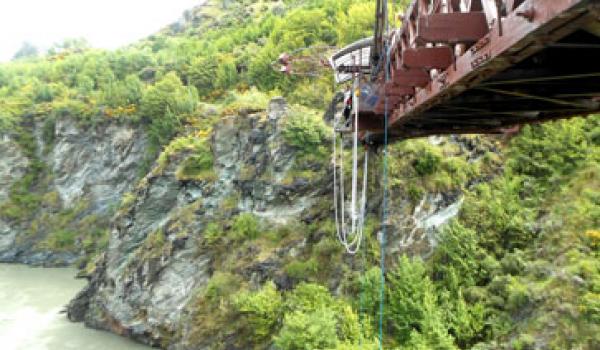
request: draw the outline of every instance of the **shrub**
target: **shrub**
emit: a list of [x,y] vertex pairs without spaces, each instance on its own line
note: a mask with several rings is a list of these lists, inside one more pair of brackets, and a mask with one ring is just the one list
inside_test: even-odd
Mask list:
[[258,221],[255,215],[251,213],[242,213],[235,218],[231,229],[229,234],[232,239],[236,241],[252,240],[257,238],[260,234],[260,229]]
[[526,126],[518,137],[514,138],[511,143],[510,158],[507,163],[508,167],[516,173],[533,177],[542,185],[544,189],[557,181],[559,177],[571,173],[586,157],[590,149],[590,143],[585,134],[582,130],[588,122],[584,119],[576,118],[566,122],[556,122],[535,126]]
[[123,80],[118,80],[110,82],[102,91],[102,100],[105,105],[115,108],[139,104],[142,98],[144,86],[139,78],[135,75],[129,75]]
[[530,350],[534,349],[535,341],[536,343],[535,339],[532,335],[526,334],[520,334],[518,338],[513,341],[513,346],[515,350]]
[[221,299],[226,298],[232,295],[239,290],[241,283],[239,276],[224,272],[216,272],[211,278],[204,290],[202,292],[202,296],[208,301],[212,303],[217,305]]
[[413,166],[416,172],[421,176],[430,175],[437,171],[441,162],[441,156],[430,150],[426,148],[420,156],[413,161]]
[[584,294],[582,299],[580,303],[580,309],[588,320],[593,323],[600,324],[600,290],[596,293],[592,292],[588,292]]
[[435,347],[437,349],[455,349],[452,338],[448,333],[447,329],[443,322],[442,314],[437,305],[437,297],[432,283],[427,275],[423,262],[419,260],[411,261],[404,255],[400,260],[396,268],[389,273],[386,292],[387,304],[387,313],[385,317],[389,325],[393,330],[394,337],[401,344],[406,344],[408,348],[417,349],[426,349]]
[[302,261],[296,260],[291,262],[285,266],[285,271],[288,276],[295,279],[301,280],[305,280],[313,276],[318,272],[319,266],[318,262],[314,259],[310,259],[306,261]]
[[529,223],[534,221],[534,212],[521,198],[521,191],[524,191],[524,179],[517,176],[510,177],[506,176],[495,180],[490,183],[479,185],[472,191],[467,193],[460,215],[460,220],[480,235],[479,244],[493,254],[501,257],[507,250],[522,249],[528,246],[534,237],[531,227]]
[[217,177],[213,169],[213,155],[206,141],[196,148],[194,153],[187,158],[181,163],[176,172],[176,178],[181,181],[188,180],[213,180]]
[[209,222],[204,230],[203,237],[204,240],[208,245],[212,245],[216,243],[220,240],[221,240],[224,235],[223,229],[222,229],[221,225],[215,222]]
[[[433,278],[437,285],[444,285],[445,288],[451,290],[457,287],[468,287],[477,285],[488,279],[490,273],[481,263],[487,258],[487,254],[479,245],[478,234],[474,230],[464,227],[458,220],[453,220],[450,224],[444,227],[438,239],[438,245],[435,251],[430,264]],[[451,281],[453,276],[459,278],[457,285],[454,285]]]
[[274,338],[274,342],[277,349],[284,350],[332,349],[336,347],[338,342],[336,331],[336,321],[335,314],[332,310],[326,309],[323,309],[308,313],[297,311],[286,315],[283,324],[282,328],[278,335]]
[[64,229],[66,230],[61,230],[50,233],[42,243],[43,247],[50,250],[61,251],[71,250],[74,248],[77,235],[77,233],[73,231]]
[[234,299],[234,308],[243,316],[243,327],[251,338],[253,344],[257,344],[269,339],[279,321],[281,315],[282,299],[273,282],[267,282],[258,292],[243,292],[237,295]]
[[199,56],[193,60],[187,72],[188,79],[192,85],[196,87],[197,91],[204,96],[210,94],[213,90],[215,86],[215,76],[217,73],[218,66],[216,61],[213,56]]
[[325,155],[325,150],[321,147],[325,145],[329,135],[329,130],[320,116],[307,110],[299,110],[291,113],[286,119],[283,132],[283,137],[287,144],[299,150],[304,154],[309,155]]
[[516,278],[511,277],[508,284],[507,289],[508,295],[507,300],[506,309],[513,312],[521,311],[525,307],[529,305],[531,301],[531,297],[529,289],[526,284]]
[[145,118],[149,119],[151,123],[150,128],[150,134],[154,142],[160,145],[164,145],[174,136],[180,125],[181,119],[195,111],[198,101],[198,96],[195,88],[185,87],[181,82],[178,76],[175,72],[170,72],[155,84],[146,90],[141,101],[141,112]]
[[226,95],[223,101],[224,107],[225,105],[224,113],[229,113],[233,114],[240,110],[259,111],[265,110],[271,97],[271,95],[260,91],[253,86],[251,89],[241,92],[236,91],[230,92]]
[[311,283],[300,283],[292,292],[287,294],[285,302],[285,310],[288,312],[296,311],[309,312],[333,306],[334,305],[334,301],[326,287],[320,285]]

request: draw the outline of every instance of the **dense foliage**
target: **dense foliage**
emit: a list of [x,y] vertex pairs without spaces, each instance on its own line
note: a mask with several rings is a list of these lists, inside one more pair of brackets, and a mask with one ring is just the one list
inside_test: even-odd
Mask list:
[[[504,169],[493,180],[467,188],[460,216],[443,229],[433,255],[425,260],[403,256],[389,263],[386,279],[383,330],[385,349],[532,349],[538,346],[554,349],[594,349],[600,346],[598,309],[600,271],[598,227],[600,223],[600,144],[597,137],[600,119],[595,116],[588,119],[576,119],[525,128],[522,133],[505,144]],[[342,314],[348,306],[343,296],[333,297],[318,283],[329,284],[332,275],[327,268],[333,261],[342,261],[339,250],[327,247],[329,242],[326,238],[313,246],[310,255],[291,262],[286,268],[287,276],[312,283],[300,283],[293,291],[277,293],[269,283],[257,292],[244,291],[235,303],[247,324],[253,326],[261,344],[273,341],[277,349],[345,349],[377,347],[376,336],[379,327],[380,271],[376,266],[378,255],[367,246],[364,262],[374,265],[359,275],[354,286],[348,286],[345,296],[353,298],[351,314]],[[423,178],[416,186],[430,186],[427,176],[440,176],[453,170],[440,165],[453,160],[441,158],[419,141],[394,146],[393,152],[417,152],[418,162],[406,159],[415,169],[392,169],[392,171],[413,171]],[[326,220],[313,228],[307,227],[308,232],[332,232]],[[327,259],[322,262],[320,256],[325,250]],[[342,333],[341,329],[352,330],[350,334]],[[268,294],[273,303],[265,303]],[[341,278],[352,278],[352,272]],[[353,323],[342,326],[343,320]]]
[[[477,160],[459,156],[460,150],[440,148],[423,139],[397,144],[390,149],[390,191],[416,205],[427,193],[465,192],[459,217],[441,231],[436,250],[426,259],[402,256],[388,262],[382,330],[386,349],[596,349],[600,347],[600,123],[597,116],[524,128],[520,135],[503,144],[484,138],[476,142],[491,144]],[[0,132],[15,133],[24,152],[31,160],[27,174],[11,187],[8,201],[0,204],[0,218],[27,223],[32,236],[43,227],[49,233],[39,247],[61,251],[81,248],[94,255],[107,245],[106,223],[96,217],[79,218],[87,203],[78,203],[68,210],[59,208],[56,193],[46,193],[48,178],[43,164],[37,160],[34,140],[24,126],[34,121],[43,121],[50,131],[44,137],[51,142],[54,120],[69,117],[88,125],[111,121],[144,124],[154,144],[150,160],[159,154],[154,171],[162,172],[173,158],[181,157],[175,175],[179,181],[213,181],[213,155],[208,139],[213,123],[233,111],[263,110],[270,96],[282,94],[295,104],[282,132],[285,143],[299,153],[288,180],[315,177],[328,161],[327,127],[314,109],[324,107],[332,98],[328,74],[313,78],[279,75],[271,64],[283,52],[314,45],[340,46],[369,34],[372,30],[374,1],[364,0],[211,1],[208,5],[185,13],[184,20],[137,44],[112,52],[92,49],[77,39],[56,46],[46,55],[36,56],[31,47],[24,47],[10,64],[0,64]],[[329,211],[331,202],[317,204],[312,223],[300,222],[282,227],[265,227],[256,216],[242,212],[204,226],[201,244],[214,249],[217,261],[210,282],[191,299],[189,307],[197,342],[237,332],[244,335],[241,348],[312,349],[376,349],[379,325],[380,279],[378,244],[375,235],[378,218],[369,220],[367,241],[359,263],[345,256],[336,241]],[[272,280],[252,287],[238,275],[245,258],[258,248],[273,252],[285,240],[305,242],[305,252],[287,262],[282,271],[290,281],[288,289],[278,290]],[[145,255],[159,254],[166,241],[160,229],[145,239]],[[57,214],[52,217],[34,217],[39,207],[53,207]],[[132,205],[136,198],[126,194],[121,207]],[[235,196],[221,206],[236,207]],[[236,254],[218,254],[232,249]],[[375,175],[372,186],[380,186]]]
[[172,137],[186,117],[194,116],[199,96],[204,100],[224,101],[228,90],[244,90],[253,85],[264,91],[280,91],[294,102],[314,107],[325,106],[331,96],[329,75],[325,74],[320,78],[284,76],[274,70],[272,62],[283,52],[316,45],[342,45],[369,34],[372,28],[374,2],[365,0],[313,0],[276,2],[264,1],[211,1],[208,5],[186,12],[184,20],[137,44],[112,52],[92,49],[82,40],[68,40],[54,47],[45,55],[37,58],[29,44],[24,46],[10,64],[0,64],[0,130],[8,130],[21,122],[23,117],[59,117],[68,115],[86,122],[96,121],[100,118],[123,118],[137,121],[141,117],[147,123],[157,143],[163,146]]

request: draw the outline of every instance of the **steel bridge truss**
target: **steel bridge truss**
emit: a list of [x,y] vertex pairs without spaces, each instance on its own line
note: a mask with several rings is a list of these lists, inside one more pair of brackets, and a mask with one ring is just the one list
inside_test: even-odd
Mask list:
[[[356,46],[346,48],[333,57],[348,64],[332,64],[338,78],[348,78],[351,73],[368,72],[363,56],[377,57],[384,64],[378,64],[382,69],[370,68],[375,74],[363,79],[365,94],[361,96],[359,127],[364,136],[376,141],[383,131],[386,102],[389,114],[389,134],[392,139],[398,139],[445,134],[474,133],[499,133],[519,125],[600,112],[600,0],[413,0],[404,15],[402,26],[379,38],[383,43],[372,43],[371,51],[365,52],[365,40]],[[356,68],[347,62],[359,62]],[[360,60],[355,59],[356,52],[360,52]],[[370,52],[382,48],[380,54]]]

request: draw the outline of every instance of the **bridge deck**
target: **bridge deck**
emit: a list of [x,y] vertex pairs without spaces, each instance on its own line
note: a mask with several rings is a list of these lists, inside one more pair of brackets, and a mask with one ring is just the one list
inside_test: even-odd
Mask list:
[[390,137],[394,139],[444,134],[473,133],[499,133],[517,125],[590,114],[600,111],[600,0],[475,0],[414,0],[405,15],[402,28],[396,30],[386,39],[389,51],[377,66],[386,66],[389,61],[389,79],[386,83],[385,70],[381,69],[362,84],[371,86],[372,96],[361,96],[359,124],[360,131],[375,140],[382,136],[386,100],[389,113]]

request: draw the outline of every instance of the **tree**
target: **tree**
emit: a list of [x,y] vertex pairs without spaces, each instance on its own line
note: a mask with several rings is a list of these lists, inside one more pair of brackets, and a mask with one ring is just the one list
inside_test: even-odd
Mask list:
[[22,59],[27,58],[37,57],[39,53],[37,47],[30,43],[26,41],[22,45],[20,49],[14,54],[13,59],[14,60]]
[[175,72],[170,72],[154,85],[147,89],[141,101],[141,112],[144,118],[150,121],[150,134],[155,144],[162,145],[166,144],[175,134],[184,116],[195,111],[198,101],[198,96],[195,88],[184,86],[178,76]]
[[281,296],[272,282],[268,282],[258,292],[242,292],[235,298],[234,303],[237,310],[242,316],[242,322],[243,326],[252,339],[254,343],[259,343],[269,338],[273,331],[280,317],[282,302]]
[[334,311],[329,309],[322,309],[312,312],[304,312],[298,311],[290,313],[285,317],[283,326],[278,336],[275,337],[275,345],[277,349],[284,350],[299,350],[328,349],[335,348],[338,343],[336,331],[336,319]]
[[397,267],[388,274],[386,319],[395,337],[400,344],[404,344],[413,349],[456,349],[450,336],[444,324],[442,314],[437,304],[437,299],[434,287],[426,272],[424,263],[420,260],[411,261],[408,257],[403,256]]
[[484,327],[484,305],[480,302],[467,303],[463,295],[463,291],[484,283],[491,278],[492,268],[498,265],[495,259],[487,254],[478,244],[477,233],[473,230],[466,228],[457,221],[453,221],[450,225],[446,226],[442,232],[435,252],[429,264],[438,294],[438,303],[443,311],[444,320],[450,332],[455,336],[457,343],[463,347],[472,346]]
[[83,52],[91,47],[88,41],[84,38],[69,38],[59,43],[55,43],[48,51],[48,54],[52,55],[60,53],[66,51],[79,52]]

